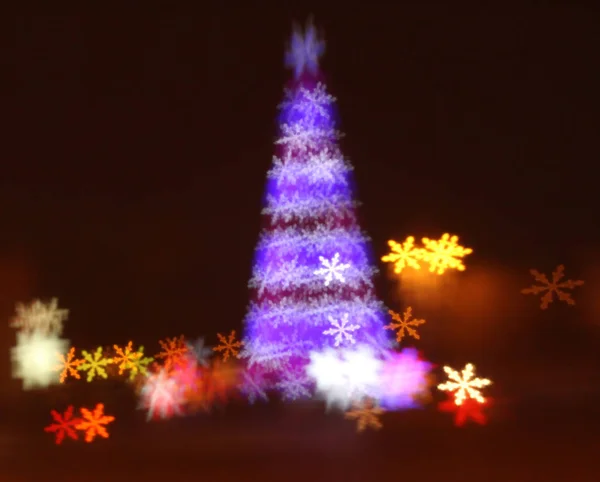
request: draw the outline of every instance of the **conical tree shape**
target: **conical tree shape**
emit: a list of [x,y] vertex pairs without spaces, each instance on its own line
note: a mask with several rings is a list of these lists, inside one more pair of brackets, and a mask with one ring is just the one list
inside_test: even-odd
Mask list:
[[358,225],[351,185],[351,165],[343,157],[337,142],[340,136],[333,119],[334,98],[328,94],[319,74],[317,61],[324,48],[310,24],[304,35],[298,31],[294,32],[287,62],[295,71],[295,78],[281,106],[280,135],[276,142],[278,150],[268,175],[266,204],[263,210],[264,225],[257,248],[253,272],[249,285],[252,292],[250,305],[245,321],[245,354],[251,366],[256,364],[280,372],[294,370],[306,362],[311,351],[320,351],[329,347],[342,348],[362,344],[370,345],[377,351],[388,348],[391,343],[383,327],[386,323],[384,307],[376,297],[372,280],[375,270],[370,261],[368,239]]

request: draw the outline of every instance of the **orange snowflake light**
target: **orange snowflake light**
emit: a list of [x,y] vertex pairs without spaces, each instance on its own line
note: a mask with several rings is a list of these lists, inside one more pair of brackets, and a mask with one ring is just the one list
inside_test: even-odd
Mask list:
[[444,233],[439,240],[434,240],[427,238],[421,238],[425,249],[422,254],[422,260],[430,265],[429,272],[436,272],[440,275],[444,273],[447,269],[456,269],[463,272],[466,269],[461,258],[473,252],[472,248],[464,248],[458,244],[458,236],[454,235],[452,236],[448,233]]
[[62,354],[58,354],[59,359],[61,364],[57,365],[55,369],[57,370],[61,370],[60,377],[60,383],[64,383],[64,382],[69,375],[77,379],[81,378],[78,372],[77,367],[85,361],[82,359],[75,359],[75,347],[71,347],[66,357]]
[[217,397],[222,403],[226,401],[229,393],[234,390],[238,383],[239,372],[236,366],[224,361],[215,360],[210,370],[206,372],[206,387],[208,396],[210,400],[215,400]]
[[235,330],[232,330],[230,334],[226,339],[224,335],[219,333],[217,334],[220,344],[212,349],[214,350],[212,351],[221,352],[223,357],[223,361],[227,361],[230,356],[233,357],[239,358],[239,348],[243,347],[244,341],[235,341]]
[[409,235],[403,243],[398,243],[393,240],[389,240],[388,244],[391,249],[391,252],[380,259],[384,262],[389,262],[394,263],[394,273],[398,274],[402,272],[404,268],[410,267],[417,270],[421,268],[419,261],[423,255],[423,249],[415,246],[415,238]]
[[69,406],[63,415],[51,409],[51,415],[54,421],[55,422],[44,428],[44,431],[50,433],[55,433],[55,443],[60,446],[66,435],[74,440],[78,440],[78,435],[75,429],[77,424],[79,424],[81,420],[78,418],[73,418],[73,406]]
[[560,281],[564,276],[564,265],[559,265],[552,274],[552,281],[544,274],[534,269],[529,270],[535,281],[542,285],[534,285],[529,288],[521,290],[521,294],[532,294],[536,295],[546,291],[546,293],[542,296],[540,308],[545,310],[553,300],[553,294],[555,294],[559,301],[563,301],[570,305],[576,305],[570,293],[564,290],[571,290],[585,283],[581,280],[572,280]]
[[185,366],[186,360],[186,356],[188,352],[188,348],[185,342],[183,334],[178,338],[169,338],[159,341],[162,351],[154,357],[156,358],[164,360],[164,368],[168,371],[179,366]]
[[397,329],[396,337],[396,341],[399,342],[404,338],[406,331],[406,334],[418,340],[420,336],[414,327],[420,326],[427,321],[423,319],[411,319],[412,315],[412,308],[408,307],[402,316],[401,315],[389,309],[389,313],[392,317],[393,322],[384,326],[384,329],[395,330]]
[[97,404],[93,412],[85,408],[81,408],[82,420],[74,427],[78,430],[85,431],[85,441],[89,443],[93,441],[97,435],[98,436],[105,438],[110,437],[105,425],[114,421],[116,417],[112,416],[104,415],[104,405],[100,403],[101,404]]
[[201,410],[208,410],[211,402],[212,401],[207,389],[207,385],[205,375],[197,376],[191,385],[187,386],[184,391],[184,398],[189,409],[193,411]]
[[371,427],[376,430],[380,429],[383,426],[378,416],[385,412],[382,408],[375,406],[372,400],[369,399],[361,403],[354,405],[354,409],[346,412],[345,417],[347,419],[352,419],[357,420],[357,432],[363,432],[366,428]]
[[123,349],[117,345],[112,345],[115,351],[115,355],[113,358],[113,363],[118,365],[119,375],[122,375],[125,370],[130,369],[135,365],[135,360],[139,359],[143,355],[140,353],[132,350],[132,341],[129,341],[127,345]]

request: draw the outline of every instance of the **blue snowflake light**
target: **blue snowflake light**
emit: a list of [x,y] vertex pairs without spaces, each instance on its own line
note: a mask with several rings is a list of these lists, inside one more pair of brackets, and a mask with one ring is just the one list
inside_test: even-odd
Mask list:
[[325,43],[321,40],[317,38],[317,33],[313,23],[309,21],[304,33],[298,27],[294,28],[290,45],[290,49],[286,54],[286,66],[293,68],[295,73],[295,77],[298,78],[306,71],[312,74],[316,73],[318,69],[318,60],[325,50]]

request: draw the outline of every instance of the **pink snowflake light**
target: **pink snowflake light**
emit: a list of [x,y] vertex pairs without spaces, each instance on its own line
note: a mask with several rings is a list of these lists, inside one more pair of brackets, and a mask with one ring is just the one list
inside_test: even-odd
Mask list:
[[178,366],[173,369],[169,375],[170,378],[174,380],[181,390],[185,390],[196,386],[196,382],[201,375],[201,370],[195,358],[188,355]]
[[420,358],[417,350],[408,348],[401,351],[392,353],[385,362],[381,374],[381,396],[380,401],[381,405],[389,410],[396,410],[414,408],[417,403],[415,399],[427,389],[427,376],[432,367],[430,363]]

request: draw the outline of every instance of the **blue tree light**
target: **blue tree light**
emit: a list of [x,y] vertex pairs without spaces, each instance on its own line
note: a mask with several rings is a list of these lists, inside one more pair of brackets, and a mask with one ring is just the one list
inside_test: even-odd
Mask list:
[[[295,65],[297,77],[280,107],[280,135],[275,144],[278,150],[268,175],[266,199],[263,211],[264,225],[256,251],[253,273],[249,283],[252,293],[245,324],[245,349],[243,353],[250,365],[257,364],[273,370],[281,381],[287,372],[307,364],[310,351],[366,345],[379,352],[392,346],[385,331],[385,308],[375,295],[372,278],[376,271],[370,260],[368,237],[360,230],[355,211],[356,206],[351,187],[351,165],[343,156],[338,145],[340,134],[335,127],[333,111],[335,100],[327,91],[324,83],[317,80],[316,61],[318,55],[310,57],[312,76],[303,71],[308,61],[298,46],[298,53],[291,55],[301,66]],[[317,40],[312,28],[303,39],[295,31],[292,44],[307,45]],[[313,47],[307,51],[320,53],[325,46]],[[298,67],[302,76],[298,79]]]

